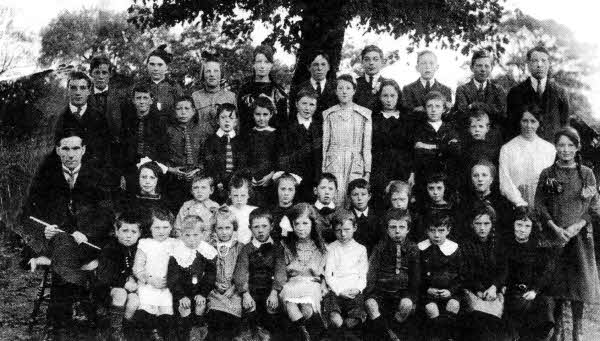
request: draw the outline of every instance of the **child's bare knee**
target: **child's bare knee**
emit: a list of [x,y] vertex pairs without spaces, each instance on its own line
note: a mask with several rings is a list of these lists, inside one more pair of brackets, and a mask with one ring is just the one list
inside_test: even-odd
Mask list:
[[365,301],[365,306],[366,310],[369,315],[375,315],[379,314],[379,307],[377,301],[374,299],[370,298]]
[[330,321],[336,328],[340,328],[344,322],[341,316],[338,312],[333,312],[329,314]]
[[431,319],[436,318],[439,316],[439,311],[438,307],[436,303],[427,303],[429,304],[425,305],[425,312],[427,317]]
[[116,306],[121,307],[125,306],[127,299],[127,291],[123,288],[112,288],[111,291],[112,305]]
[[311,305],[305,304],[303,304],[300,306],[300,310],[304,318],[307,319],[311,318],[313,314],[313,310]]
[[400,323],[405,321],[413,311],[414,307],[413,301],[408,298],[403,298],[400,302],[398,306],[398,310],[396,314],[395,315],[395,319]]
[[460,309],[460,304],[458,300],[454,299],[450,299],[447,303],[446,307],[446,311],[457,315]]

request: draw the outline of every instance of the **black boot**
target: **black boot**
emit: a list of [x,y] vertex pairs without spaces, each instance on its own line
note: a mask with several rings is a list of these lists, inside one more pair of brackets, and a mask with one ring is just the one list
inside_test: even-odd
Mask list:
[[307,329],[305,324],[306,320],[303,316],[302,318],[296,321],[291,322],[296,327],[293,329],[296,329],[299,336],[299,340],[306,341],[311,341],[311,338],[310,334]]

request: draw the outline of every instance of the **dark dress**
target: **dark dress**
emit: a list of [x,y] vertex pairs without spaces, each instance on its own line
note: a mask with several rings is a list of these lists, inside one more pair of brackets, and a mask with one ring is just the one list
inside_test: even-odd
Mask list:
[[270,121],[270,126],[279,129],[284,128],[289,122],[288,96],[282,86],[272,81],[267,83],[263,82],[257,82],[249,80],[239,88],[237,101],[238,107],[238,115],[240,127],[240,132],[243,134],[248,133],[254,125],[254,121],[252,107],[256,99],[261,94],[268,96],[274,101],[276,107],[276,111]]
[[100,253],[98,260],[98,266],[96,270],[96,276],[97,280],[96,287],[96,294],[98,299],[108,305],[110,298],[110,292],[112,288],[123,288],[131,275],[133,276],[132,270],[138,243],[128,247],[119,243],[117,239],[113,237],[105,246]]
[[[600,301],[600,284],[597,267],[590,215],[597,217],[600,211],[597,192],[592,198],[584,199],[581,194],[584,185],[596,187],[596,182],[592,170],[585,166],[581,166],[581,178],[576,168],[567,168],[554,165],[542,171],[536,192],[535,205],[541,214],[543,223],[552,220],[562,229],[583,219],[587,220],[587,225],[561,249],[558,243],[552,243],[559,248],[556,269],[552,277],[552,282],[548,294],[558,299],[581,301],[585,303],[596,303]],[[562,192],[553,194],[546,190],[545,184],[549,178],[556,179],[562,186]],[[549,235],[554,233],[548,230]]]
[[370,179],[372,188],[372,198],[374,204],[377,209],[382,209],[386,206],[384,189],[391,180],[401,180],[405,181],[409,178],[412,167],[412,152],[414,145],[412,139],[412,135],[414,123],[403,117],[401,112],[399,118],[390,117],[386,119],[381,112],[372,115],[373,122],[372,145],[372,170]]
[[[281,138],[278,130],[264,130],[260,131],[256,129],[252,129],[248,134],[245,140],[248,146],[247,159],[247,167],[251,177],[258,181],[270,173],[276,170],[276,166],[278,158],[279,151],[281,147]],[[254,187],[254,197],[251,203],[257,206],[265,207],[270,205],[274,199],[273,195],[272,186],[266,187]]]

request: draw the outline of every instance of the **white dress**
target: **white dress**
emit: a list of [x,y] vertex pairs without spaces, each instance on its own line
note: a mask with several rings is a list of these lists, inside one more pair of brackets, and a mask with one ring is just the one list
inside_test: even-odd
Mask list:
[[[174,251],[178,244],[182,243],[181,241],[173,238],[168,238],[163,241],[158,241],[150,238],[140,239],[138,245],[138,249],[144,252],[146,257],[145,270],[149,277],[161,277],[166,278],[168,266],[169,257],[173,255]],[[173,314],[173,305],[172,296],[168,288],[156,288],[147,283],[141,284],[138,288],[138,294],[140,302],[140,309],[144,310],[151,314],[155,315],[159,315],[159,307],[161,313],[169,314]]]
[[229,205],[229,208],[236,217],[238,222],[238,229],[236,234],[236,238],[240,243],[245,244],[249,243],[251,239],[252,235],[251,231],[249,227],[249,216],[252,211],[258,207],[250,205],[245,205],[239,209],[233,205]]
[[533,207],[535,194],[540,174],[546,168],[550,166],[555,162],[556,152],[554,145],[537,136],[533,141],[529,141],[519,135],[508,142],[501,148],[499,160],[499,182],[501,193],[515,206],[528,206]]

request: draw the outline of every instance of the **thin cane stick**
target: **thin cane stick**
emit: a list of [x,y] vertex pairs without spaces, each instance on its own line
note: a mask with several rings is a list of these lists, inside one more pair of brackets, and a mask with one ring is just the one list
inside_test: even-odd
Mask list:
[[[52,225],[45,222],[32,216],[29,217],[29,218],[34,221],[38,223],[47,227]],[[96,249],[101,250],[101,248],[97,246],[86,241],[84,241],[83,244],[85,244],[91,247]],[[55,229],[60,232],[66,232],[60,229]]]

